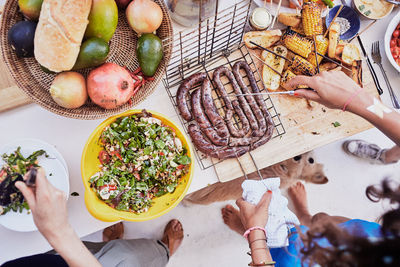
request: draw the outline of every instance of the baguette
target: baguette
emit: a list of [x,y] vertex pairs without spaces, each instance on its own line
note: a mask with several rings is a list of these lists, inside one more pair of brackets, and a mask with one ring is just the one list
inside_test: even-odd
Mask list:
[[[265,85],[270,91],[274,91],[278,89],[280,85],[281,76],[267,66],[263,64],[262,75],[262,79]],[[263,51],[261,58],[270,66],[280,73],[282,73],[285,65],[285,59],[279,57],[267,51]],[[283,46],[279,45],[279,46],[274,47],[273,51],[285,57],[287,56],[288,50]]]
[[339,40],[340,29],[340,25],[338,23],[334,22],[333,22],[329,31],[329,39],[328,56],[331,58],[335,58],[336,52],[336,48],[338,44]]
[[259,45],[267,48],[270,47],[280,40],[282,33],[280,30],[267,30],[263,31],[254,31],[248,32],[244,34],[244,41],[246,46],[251,49],[257,48],[256,46],[250,43],[250,41],[254,41],[253,42],[258,44]]
[[300,25],[302,21],[301,16],[295,13],[280,13],[278,16],[278,21],[283,24],[290,27],[299,28]]
[[79,53],[81,44],[88,22],[88,18],[91,8],[92,0],[44,0],[42,6],[38,24],[35,34],[34,43],[34,55],[39,64],[54,72],[58,72],[71,70],[75,63]]

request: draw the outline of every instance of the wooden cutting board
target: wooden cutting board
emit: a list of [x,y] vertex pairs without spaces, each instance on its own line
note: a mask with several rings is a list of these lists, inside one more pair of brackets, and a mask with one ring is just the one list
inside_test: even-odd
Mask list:
[[[274,138],[266,144],[251,152],[257,166],[260,169],[273,165],[287,159],[312,150],[316,148],[372,128],[372,125],[362,118],[348,112],[344,112],[337,110],[331,110],[313,102],[311,109],[305,100],[289,96],[271,96],[273,102],[276,108],[286,132],[283,136]],[[221,182],[229,181],[242,176],[256,171],[257,169],[248,153],[238,159],[228,159],[214,165],[218,177]],[[371,94],[379,97],[378,93],[370,72],[365,62],[363,62],[363,78],[365,90]],[[332,124],[336,122],[340,123],[340,126],[336,127]]]

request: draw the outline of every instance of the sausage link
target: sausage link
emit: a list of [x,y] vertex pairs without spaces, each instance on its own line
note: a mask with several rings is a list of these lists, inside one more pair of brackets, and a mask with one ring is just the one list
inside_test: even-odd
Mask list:
[[228,143],[228,137],[223,137],[225,138],[220,137],[211,124],[206,115],[201,104],[201,91],[200,89],[196,89],[191,95],[192,113],[193,111],[194,118],[200,127],[200,128],[205,135],[209,138],[213,144],[220,146],[226,146]]
[[[255,78],[251,69],[249,65],[244,61],[239,61],[234,64],[233,69],[233,73],[238,83],[242,90],[246,94],[250,94],[251,92],[245,83],[240,73],[240,69],[241,67],[245,70],[251,86],[253,90],[259,91]],[[247,95],[246,99],[258,121],[259,129],[253,131],[253,136],[263,136],[267,128],[266,122],[264,117],[263,112],[260,108],[252,95]]]
[[192,141],[197,149],[207,155],[210,155],[216,148],[216,146],[211,143],[207,140],[205,138],[197,125],[191,123],[188,127],[188,132],[191,137]]
[[[269,141],[272,137],[274,130],[274,123],[272,117],[269,112],[265,102],[262,96],[260,95],[256,95],[255,98],[256,100],[258,105],[262,111],[264,115],[265,121],[266,119],[267,128],[265,133],[258,141],[254,142],[251,146],[251,150],[253,150],[264,144]],[[245,69],[246,73],[249,78],[250,85],[253,93],[259,93],[260,91],[257,85],[256,80],[250,68],[246,62],[239,64]]]
[[214,104],[211,93],[211,83],[209,79],[205,79],[203,83],[201,88],[202,96],[202,101],[204,109],[204,110],[210,121],[214,127],[219,136],[223,137],[229,137],[230,136],[228,128],[223,119],[218,112]]
[[[238,134],[234,136],[237,137],[242,137],[248,134],[250,130],[250,125],[248,120],[246,116],[240,106],[239,102],[237,100],[233,100],[235,101],[232,101],[232,104],[236,113],[239,117],[240,121],[241,121],[242,125],[241,129],[237,128],[235,128],[237,133]],[[231,120],[229,122],[233,124],[232,117]],[[234,125],[233,127],[235,127]]]
[[241,156],[250,150],[250,146],[240,147],[219,147],[212,144],[205,138],[198,126],[194,124],[190,124],[188,128],[189,135],[191,136],[193,142],[199,151],[204,153],[209,156],[220,159],[235,158]]
[[207,75],[206,73],[195,73],[183,81],[179,87],[177,93],[177,105],[181,115],[186,121],[190,121],[192,119],[192,115],[187,104],[186,100],[188,96],[189,91],[194,85],[198,83],[203,82]]
[[[242,93],[233,73],[228,68],[224,66],[220,66],[215,70],[213,75],[213,79],[228,109],[233,109],[232,104],[222,82],[221,83],[220,76],[223,74],[228,78],[233,88],[235,94],[240,94]],[[251,129],[256,130],[258,129],[258,124],[256,119],[252,111],[246,100],[243,96],[238,96],[239,101],[246,116],[250,124]]]

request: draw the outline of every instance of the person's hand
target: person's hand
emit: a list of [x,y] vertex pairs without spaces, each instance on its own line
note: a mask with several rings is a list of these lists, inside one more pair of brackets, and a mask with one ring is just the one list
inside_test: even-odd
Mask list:
[[[306,85],[316,91],[301,89],[296,90],[295,96],[301,97],[315,101],[328,107],[328,108],[339,109],[343,108],[347,100],[355,94],[360,88],[360,86],[354,82],[351,78],[341,71],[326,71],[314,76],[298,76],[292,79],[288,83],[288,87],[294,88],[298,85]],[[362,89],[354,98],[348,106],[347,109],[354,112],[354,108],[371,99],[371,96]]]
[[246,201],[242,198],[238,199],[236,203],[240,210],[240,218],[245,229],[248,229],[252,227],[261,227],[265,228],[268,220],[268,208],[271,200],[272,192],[268,190],[263,196],[258,204],[254,205]]
[[24,182],[16,182],[15,185],[22,193],[31,209],[34,221],[39,231],[50,241],[59,238],[65,230],[69,230],[69,226],[67,216],[67,212],[66,197],[65,193],[57,189],[48,182],[43,169],[38,169],[35,188],[28,187]]

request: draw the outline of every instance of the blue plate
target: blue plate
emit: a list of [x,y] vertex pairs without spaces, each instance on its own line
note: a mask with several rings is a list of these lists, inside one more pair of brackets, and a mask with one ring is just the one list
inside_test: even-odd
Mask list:
[[[347,19],[349,22],[351,26],[349,30],[340,36],[340,39],[345,40],[351,39],[353,37],[359,32],[360,28],[360,20],[359,16],[355,10],[350,7],[346,6],[345,5],[339,14],[338,17],[342,17]],[[331,9],[326,17],[326,24],[328,28],[332,20],[335,16],[341,5],[337,5]]]

